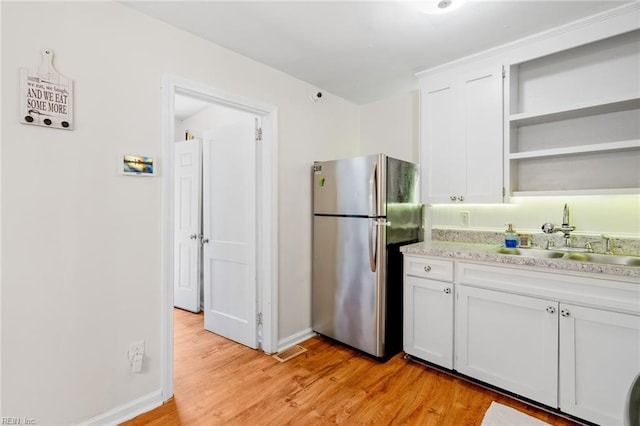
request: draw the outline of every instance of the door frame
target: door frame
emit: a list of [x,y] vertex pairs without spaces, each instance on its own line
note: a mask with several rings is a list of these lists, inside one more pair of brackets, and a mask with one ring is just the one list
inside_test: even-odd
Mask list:
[[262,314],[262,337],[261,349],[266,353],[277,352],[278,332],[278,218],[277,132],[278,112],[277,107],[240,96],[228,93],[206,85],[169,74],[165,74],[162,79],[162,205],[163,216],[162,223],[161,357],[161,384],[162,400],[166,401],[173,396],[173,367],[174,357],[173,308],[174,210],[173,171],[175,132],[175,94],[179,93],[206,100],[212,103],[252,113],[262,118],[262,139],[256,147],[257,168],[256,173],[256,231],[257,243],[256,264],[257,312]]

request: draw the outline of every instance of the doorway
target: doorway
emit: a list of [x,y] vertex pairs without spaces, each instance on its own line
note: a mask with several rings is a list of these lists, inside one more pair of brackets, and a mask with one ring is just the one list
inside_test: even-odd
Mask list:
[[[254,296],[257,315],[254,332],[260,349],[267,353],[277,352],[277,255],[278,251],[277,242],[277,109],[273,106],[226,93],[204,85],[172,76],[164,76],[163,81],[162,117],[163,125],[163,214],[163,264],[161,361],[162,399],[166,402],[173,394],[173,339],[174,271],[174,228],[175,214],[174,209],[175,199],[174,184],[175,172],[174,168],[176,132],[175,115],[175,96],[181,95],[233,110],[249,113],[259,118],[261,122],[260,132],[256,135],[254,176],[255,194],[255,262],[255,287]],[[259,325],[262,331],[258,336]]]

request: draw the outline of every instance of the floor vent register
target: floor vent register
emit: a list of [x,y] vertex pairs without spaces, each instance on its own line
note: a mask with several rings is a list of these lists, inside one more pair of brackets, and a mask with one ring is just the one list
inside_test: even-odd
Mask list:
[[297,345],[288,348],[272,356],[280,362],[285,362],[290,360],[299,355],[304,353],[308,350],[304,347]]

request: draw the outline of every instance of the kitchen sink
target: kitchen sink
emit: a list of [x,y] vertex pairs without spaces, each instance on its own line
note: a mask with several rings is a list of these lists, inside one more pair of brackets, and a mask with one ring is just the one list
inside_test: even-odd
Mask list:
[[501,254],[540,258],[562,258],[582,262],[606,264],[612,265],[633,266],[640,267],[640,257],[628,255],[600,254],[596,253],[578,252],[568,252],[552,250],[525,248],[513,248],[501,247],[497,249],[497,253]]
[[640,266],[640,257],[627,255],[614,255],[591,253],[579,253],[574,252],[570,253],[567,253],[566,258],[572,260],[583,262],[589,262],[607,264],[629,266]]
[[496,251],[501,254],[516,255],[529,257],[542,258],[562,258],[565,253],[557,251],[541,249],[525,248],[515,248],[501,247]]

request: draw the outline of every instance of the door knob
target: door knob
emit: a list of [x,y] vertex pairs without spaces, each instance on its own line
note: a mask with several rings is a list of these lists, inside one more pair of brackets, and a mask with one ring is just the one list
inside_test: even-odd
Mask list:
[[556,311],[555,307],[551,306],[548,306],[546,309],[547,312],[551,314],[555,313]]
[[424,267],[424,271],[426,272],[430,272],[432,268],[430,268],[432,267],[428,265]]
[[449,294],[451,293],[451,289],[449,288],[445,288],[444,291],[445,294]]
[[188,237],[193,240],[194,240],[198,238],[198,234],[192,234]]
[[562,309],[561,312],[561,316],[565,317],[569,317],[570,316],[570,312],[568,310],[564,309]]
[[209,239],[205,238],[204,239],[203,237],[202,242],[203,245],[208,243],[209,241]]

